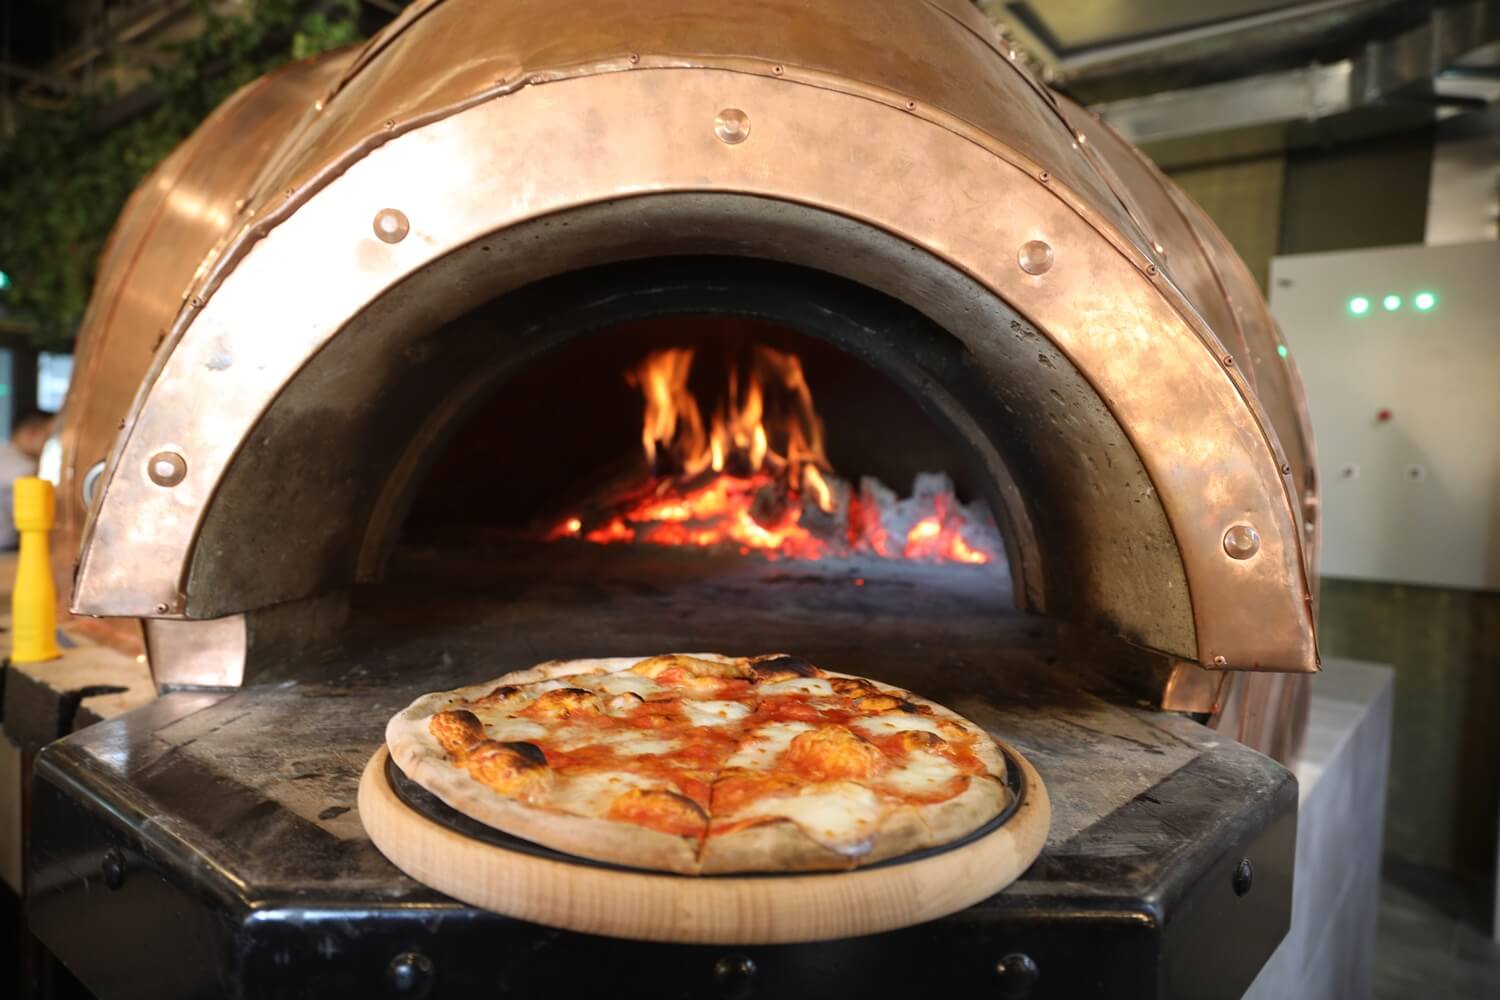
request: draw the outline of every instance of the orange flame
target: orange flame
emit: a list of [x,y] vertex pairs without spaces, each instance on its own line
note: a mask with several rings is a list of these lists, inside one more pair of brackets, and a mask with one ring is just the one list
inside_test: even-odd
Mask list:
[[[711,547],[728,544],[744,553],[755,549],[773,558],[820,559],[847,540],[849,549],[911,559],[987,563],[991,556],[960,538],[962,512],[942,509],[911,527],[901,552],[892,552],[877,511],[864,510],[840,480],[839,493],[829,479],[833,472],[824,450],[824,431],[799,357],[762,346],[754,349],[746,377],[731,369],[725,395],[706,432],[700,408],[688,385],[694,350],[676,347],[649,354],[626,375],[645,398],[641,442],[654,479],[650,490],[610,516],[588,523],[574,514],[555,526],[549,538],[580,538],[597,543],[639,542],[667,546]],[[802,523],[805,515],[828,521],[817,534]],[[847,528],[830,518],[847,517]]]

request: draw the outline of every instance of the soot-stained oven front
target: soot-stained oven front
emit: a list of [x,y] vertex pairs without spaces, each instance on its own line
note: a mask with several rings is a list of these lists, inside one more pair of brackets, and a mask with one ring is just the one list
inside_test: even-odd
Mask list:
[[[80,558],[68,599],[83,625],[123,646],[142,642],[161,695],[151,706],[54,743],[36,765],[33,922],[47,943],[100,995],[572,994],[621,984],[652,995],[902,995],[937,983],[1020,996],[1239,996],[1288,923],[1296,784],[1278,763],[1295,756],[1311,670],[1316,494],[1302,395],[1283,344],[1247,271],[1201,212],[1104,124],[1044,88],[966,3],[743,4],[734,17],[681,0],[646,5],[418,3],[363,49],[288,68],[241,91],[159,169],[121,217],[80,343],[79,382],[64,411],[61,559]],[[1040,860],[1010,889],[948,918],[872,937],[748,948],[625,941],[532,925],[465,906],[412,882],[374,850],[354,805],[355,784],[390,715],[416,697],[557,657],[786,650],[933,697],[1003,736],[1035,763],[1052,795],[1052,828]],[[153,294],[124,293],[143,274]]]

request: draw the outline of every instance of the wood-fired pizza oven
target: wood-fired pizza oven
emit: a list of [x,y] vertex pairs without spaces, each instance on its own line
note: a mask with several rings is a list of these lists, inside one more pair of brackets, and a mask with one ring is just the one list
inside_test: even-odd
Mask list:
[[[335,676],[390,676],[393,693],[438,687],[424,673],[483,668],[484,657],[649,653],[687,643],[788,646],[922,690],[923,679],[1077,719],[1081,700],[1192,716],[1285,761],[1296,753],[1316,650],[1313,613],[1318,516],[1312,447],[1298,375],[1252,277],[1203,212],[1098,118],[1050,91],[964,0],[753,0],[741,4],[419,0],[366,46],[286,68],[244,88],[164,163],[130,201],[110,244],[80,340],[77,384],[64,410],[59,569],[70,608],[118,643],[142,642],[163,692],[241,690],[264,707]],[[946,472],[959,501],[991,515],[1002,541],[987,565],[918,564],[859,553],[818,561],[587,542],[549,533],[604,476],[640,459],[642,396],[626,378],[655,349],[692,347],[701,362],[726,348],[795,354],[817,398],[832,465],[850,482],[875,475],[901,490],[917,472]]]

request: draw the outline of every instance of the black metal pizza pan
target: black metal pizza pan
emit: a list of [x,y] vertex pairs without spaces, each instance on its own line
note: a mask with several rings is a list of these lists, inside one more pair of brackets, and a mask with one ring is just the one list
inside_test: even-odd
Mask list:
[[[727,873],[712,875],[684,875],[590,859],[558,851],[506,833],[457,811],[405,775],[391,758],[386,761],[386,778],[398,798],[413,811],[439,825],[469,838],[500,848],[553,861],[608,870],[689,878],[719,878],[774,877],[785,874],[808,875],[842,875],[846,870],[786,873],[768,872]],[[985,824],[961,838],[951,842],[883,860],[859,869],[865,871],[911,863],[968,845],[990,834],[1006,823],[1016,812],[1024,800],[1025,784],[1021,779],[1021,770],[1007,747],[1000,746],[1006,765],[1005,785],[1010,792],[1010,800],[1002,811]]]

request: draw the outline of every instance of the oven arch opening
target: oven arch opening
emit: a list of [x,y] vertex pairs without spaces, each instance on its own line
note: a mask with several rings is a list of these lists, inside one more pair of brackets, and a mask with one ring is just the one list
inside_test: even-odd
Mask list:
[[[457,389],[415,444],[402,482],[392,481],[395,515],[373,523],[362,560],[362,578],[378,578],[395,539],[436,523],[478,520],[531,530],[607,483],[589,474],[603,465],[628,476],[649,474],[642,446],[642,390],[629,384],[633,369],[664,351],[683,352],[690,376],[689,392],[705,428],[723,407],[731,370],[744,392],[748,370],[767,349],[794,360],[811,391],[815,413],[826,429],[830,477],[839,485],[856,484],[865,473],[902,492],[919,472],[945,473],[956,481],[962,501],[979,500],[997,520],[1007,515],[995,485],[995,447],[973,431],[976,414],[958,398],[975,390],[941,360],[946,334],[921,315],[886,296],[827,274],[765,261],[716,257],[670,257],[623,263],[560,276],[491,303],[459,322],[466,329],[518,323],[528,331],[523,360],[507,356]],[[767,413],[772,461],[787,450],[774,413]],[[767,406],[774,408],[777,393],[767,378]]]
[[[1136,645],[1191,654],[1193,643],[1187,588],[1170,530],[1130,444],[1083,378],[1034,330],[990,300],[982,353],[919,310],[871,286],[817,269],[754,258],[719,255],[677,255],[630,260],[569,272],[496,297],[404,347],[400,366],[386,366],[379,390],[364,393],[363,417],[342,433],[326,408],[301,409],[358,363],[359,339],[345,335],[320,354],[266,417],[265,455],[275,454],[278,440],[297,440],[302,453],[323,456],[313,477],[351,498],[338,505],[361,536],[355,550],[346,531],[337,534],[337,553],[313,532],[281,542],[293,551],[318,552],[322,591],[381,577],[410,505],[450,436],[494,393],[555,352],[588,348],[589,341],[623,325],[692,315],[728,317],[791,329],[878,373],[938,430],[949,451],[941,459],[970,495],[989,503],[1004,541],[1016,605],[1123,637]],[[223,495],[252,497],[239,510],[283,507],[278,522],[293,533],[319,523],[293,510],[296,501],[264,477],[265,467],[253,451],[232,466]],[[218,568],[243,534],[241,522],[209,513],[199,551],[216,554]],[[257,585],[251,578],[228,582],[223,592],[242,597]],[[207,578],[193,580],[188,591],[203,598],[216,592]],[[1123,493],[1147,500],[1124,507],[1114,499]],[[323,446],[308,449],[307,436],[326,436]],[[239,563],[260,577],[263,561]],[[1124,600],[1136,606],[1133,612],[1109,606]],[[1132,629],[1132,619],[1148,623],[1149,631]]]

